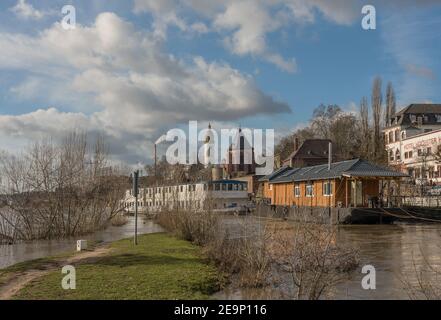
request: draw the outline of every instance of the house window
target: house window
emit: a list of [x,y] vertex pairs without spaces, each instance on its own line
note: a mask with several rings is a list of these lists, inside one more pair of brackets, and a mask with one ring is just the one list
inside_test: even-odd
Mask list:
[[300,189],[300,185],[295,185],[294,191],[295,197],[300,197],[301,192]]
[[394,155],[392,150],[390,150],[389,153],[389,157],[390,161],[393,161],[394,159]]
[[431,155],[432,152],[431,147],[428,147],[427,150],[427,155]]
[[413,151],[409,151],[409,158],[412,158],[413,156]]
[[308,197],[312,197],[314,196],[314,192],[313,183],[307,183],[305,191],[306,196]]
[[332,194],[332,183],[330,182],[324,182],[323,185],[323,195],[326,196],[331,196]]
[[393,137],[393,131],[391,131],[388,133],[389,137],[389,143],[393,143],[394,142]]
[[417,154],[418,152],[418,156],[422,156],[422,154],[423,154],[421,149],[418,149]]
[[407,159],[408,159],[408,152],[405,152],[404,154],[404,158]]

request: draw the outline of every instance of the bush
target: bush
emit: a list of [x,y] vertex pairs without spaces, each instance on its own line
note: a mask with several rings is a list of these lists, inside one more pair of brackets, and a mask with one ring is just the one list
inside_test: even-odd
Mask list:
[[[237,232],[238,236],[232,237],[221,225],[219,216],[209,211],[203,212],[179,211],[164,211],[157,215],[157,222],[164,228],[178,237],[202,246],[205,254],[218,268],[222,272],[230,276],[238,273],[241,286],[246,286],[255,287],[264,285],[266,280],[270,265],[269,256],[265,246],[266,242],[262,239],[260,234],[250,232],[245,224],[240,224]],[[240,236],[245,234],[249,234],[249,236]]]

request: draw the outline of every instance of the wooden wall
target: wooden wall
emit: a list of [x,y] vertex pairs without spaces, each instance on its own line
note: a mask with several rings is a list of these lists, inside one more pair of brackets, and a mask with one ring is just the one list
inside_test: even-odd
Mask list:
[[[273,190],[270,190],[269,183],[265,181],[264,190],[264,197],[271,199],[271,204],[283,206],[302,206],[325,207],[336,207],[340,201],[342,206],[346,207],[346,178],[336,179],[330,181],[332,186],[332,196],[325,196],[323,193],[323,184],[329,180],[321,180],[313,181],[314,191],[314,196],[306,196],[306,182],[290,183],[283,183],[273,184]],[[363,206],[368,206],[368,196],[378,196],[379,192],[379,179],[362,179],[362,192]],[[347,198],[349,206],[351,203],[351,181],[348,179],[348,194]],[[294,194],[294,185],[300,185],[300,196],[296,197]]]

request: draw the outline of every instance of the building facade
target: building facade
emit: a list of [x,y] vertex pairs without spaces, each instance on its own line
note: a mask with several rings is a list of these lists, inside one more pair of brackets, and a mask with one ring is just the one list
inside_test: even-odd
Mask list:
[[[287,159],[283,160],[282,165],[283,166],[297,167],[297,168],[301,167],[317,165],[327,163],[329,158],[329,145],[332,141],[328,139],[306,139],[303,143],[299,144],[299,140],[296,136],[294,139],[294,150]],[[337,157],[333,153],[333,161],[338,161]]]
[[254,154],[254,149],[249,141],[240,128],[239,127],[237,136],[234,139],[236,140],[229,146],[226,156],[225,154],[226,163],[223,164],[224,174],[225,177],[231,179],[238,177],[249,175],[254,175],[256,171],[256,166]]
[[405,174],[374,165],[364,160],[357,159],[333,163],[330,166],[326,165],[320,165],[301,168],[297,168],[283,167],[272,174],[260,180],[263,185],[263,194],[269,204],[279,206],[316,207],[367,207],[381,198],[381,184],[383,180],[394,180],[398,182]]
[[388,164],[400,171],[408,174],[413,181],[418,184],[437,184],[441,183],[441,164],[438,160],[436,154],[440,151],[441,139],[441,104],[412,104],[402,110],[391,117],[387,127],[383,130],[386,150],[388,155]]
[[441,160],[438,155],[441,154],[441,129],[416,135],[395,141],[386,145],[386,147],[388,154],[388,161],[389,165],[394,167],[399,170],[408,174],[415,183],[432,185],[441,183]]
[[[138,197],[138,209],[140,212],[151,213],[159,212],[162,210],[169,210],[176,209],[200,211],[210,209],[221,209],[244,206],[248,204],[248,188],[246,182],[231,180],[219,180],[213,181],[188,184],[183,184],[168,186],[149,187],[140,189]],[[131,189],[126,191],[125,197],[123,201],[123,206],[127,212],[133,212],[135,208],[135,197]]]

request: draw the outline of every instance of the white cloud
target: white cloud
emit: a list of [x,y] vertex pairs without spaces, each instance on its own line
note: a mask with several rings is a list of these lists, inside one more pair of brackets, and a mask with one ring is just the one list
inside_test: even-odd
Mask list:
[[[351,24],[360,13],[361,7],[359,1],[345,0],[330,1],[326,0],[273,0],[269,1],[259,0],[168,0],[164,1],[148,0],[134,0],[134,12],[138,14],[149,13],[154,17],[154,28],[157,36],[166,39],[167,27],[171,25],[178,27],[181,31],[188,32],[196,31],[200,33],[205,33],[212,31],[219,33],[223,38],[223,42],[228,50],[235,55],[244,56],[248,55],[262,59],[284,71],[292,73],[297,71],[295,58],[286,58],[268,47],[267,38],[269,34],[295,23],[300,24],[311,23],[315,22],[315,16],[319,13],[331,22],[344,25]],[[206,27],[205,23],[198,21],[189,26],[188,22],[183,18],[190,12],[200,20],[206,20],[212,27]]]
[[13,12],[19,17],[23,19],[26,19],[39,20],[50,14],[48,11],[43,11],[35,9],[32,5],[26,2],[26,0],[18,0],[16,5],[9,9]]
[[101,13],[92,26],[79,26],[74,30],[63,30],[59,23],[35,36],[0,33],[0,46],[5,54],[0,61],[0,69],[21,70],[32,75],[13,88],[11,92],[31,101],[43,93],[57,101],[63,100],[59,93],[65,94],[64,101],[83,101],[89,108],[73,106],[72,112],[66,113],[54,108],[17,116],[0,116],[0,132],[6,136],[25,137],[35,137],[34,133],[45,132],[51,135],[61,134],[71,127],[84,126],[89,130],[99,130],[105,133],[112,142],[114,153],[122,157],[122,153],[134,152],[129,160],[145,159],[148,145],[168,128],[194,120],[206,121],[215,120],[228,122],[242,117],[291,111],[289,106],[276,100],[260,91],[252,77],[242,73],[223,62],[209,62],[199,56],[188,62],[179,60],[165,52],[160,41],[150,32],[136,30],[134,26],[112,13]]

